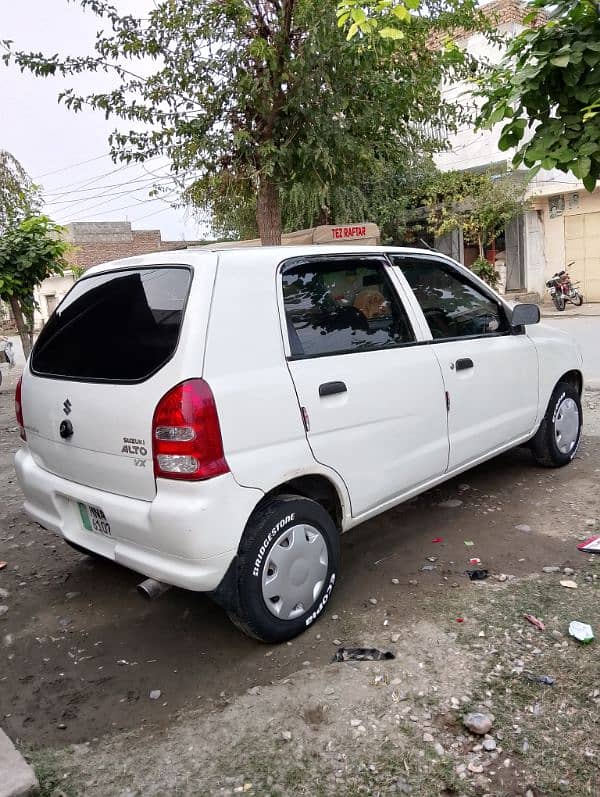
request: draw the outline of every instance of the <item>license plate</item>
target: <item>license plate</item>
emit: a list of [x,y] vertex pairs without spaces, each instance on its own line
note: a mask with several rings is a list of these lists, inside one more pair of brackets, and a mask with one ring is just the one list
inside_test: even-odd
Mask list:
[[78,503],[78,507],[83,527],[87,530],[96,532],[107,536],[111,536],[111,528],[109,523],[103,510],[92,505]]

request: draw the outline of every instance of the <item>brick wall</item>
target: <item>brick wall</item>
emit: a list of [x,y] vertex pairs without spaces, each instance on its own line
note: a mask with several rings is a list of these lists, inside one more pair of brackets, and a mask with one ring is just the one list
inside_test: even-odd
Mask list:
[[74,265],[86,269],[107,261],[154,252],[181,249],[185,249],[192,242],[178,241],[162,241],[160,230],[132,230],[129,222],[114,223],[110,222],[89,223],[84,222],[67,225],[69,239],[74,248],[68,258]]

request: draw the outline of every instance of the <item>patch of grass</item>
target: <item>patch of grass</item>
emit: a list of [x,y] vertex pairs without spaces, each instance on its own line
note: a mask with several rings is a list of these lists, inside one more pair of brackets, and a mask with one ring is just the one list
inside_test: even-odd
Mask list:
[[80,797],[69,786],[67,780],[63,778],[60,765],[57,757],[51,750],[34,748],[29,747],[22,750],[23,754],[34,770],[39,782],[39,791],[36,797],[56,797],[60,794],[66,797]]
[[[502,729],[503,757],[511,758],[518,770],[520,783],[545,796],[569,794],[576,797],[600,795],[600,762],[597,745],[600,722],[599,664],[600,654],[598,637],[592,645],[582,646],[568,635],[568,624],[575,619],[591,623],[597,638],[600,631],[600,583],[585,579],[585,573],[579,572],[578,590],[571,591],[560,587],[558,577],[546,577],[525,581],[502,590],[495,601],[479,602],[475,615],[485,630],[488,653],[484,655],[482,675],[474,690],[474,704],[489,701],[495,716],[494,730]],[[524,613],[531,613],[545,621],[546,629],[541,633],[523,619]],[[553,676],[556,685],[548,686],[527,680],[527,673]],[[472,648],[478,638],[474,633],[462,636],[464,646]],[[591,575],[598,568],[593,568],[586,573]]]

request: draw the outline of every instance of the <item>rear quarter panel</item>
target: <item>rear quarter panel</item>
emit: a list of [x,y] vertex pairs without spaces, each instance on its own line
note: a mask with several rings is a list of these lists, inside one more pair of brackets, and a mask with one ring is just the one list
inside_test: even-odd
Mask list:
[[538,421],[542,420],[554,388],[564,374],[570,371],[578,371],[584,378],[582,353],[578,343],[565,333],[542,323],[534,326],[527,327],[527,333],[534,343],[538,354],[539,368],[539,402]]

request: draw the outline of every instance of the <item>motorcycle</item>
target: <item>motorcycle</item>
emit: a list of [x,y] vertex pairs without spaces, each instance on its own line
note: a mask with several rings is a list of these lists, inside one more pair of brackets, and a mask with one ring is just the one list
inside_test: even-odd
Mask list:
[[579,282],[573,283],[566,269],[574,265],[574,261],[567,265],[565,270],[555,273],[552,278],[546,282],[546,286],[549,290],[550,295],[557,310],[564,311],[567,302],[571,302],[574,306],[581,306],[584,300],[583,296],[578,287]]
[[[7,364],[9,368],[13,368],[15,365],[15,360],[13,344],[5,336],[0,336],[0,366]],[[0,367],[0,386],[2,382],[2,371]]]

